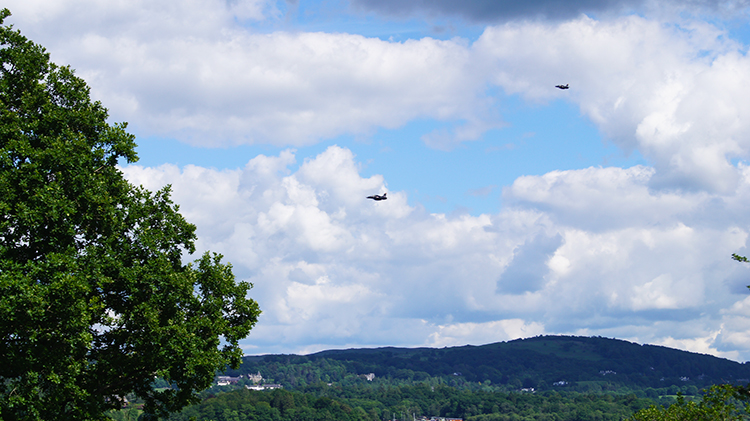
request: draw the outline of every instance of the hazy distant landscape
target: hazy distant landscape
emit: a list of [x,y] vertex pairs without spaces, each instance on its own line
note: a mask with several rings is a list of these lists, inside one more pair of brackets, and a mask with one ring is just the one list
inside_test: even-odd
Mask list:
[[[329,350],[307,355],[277,355],[245,356],[240,370],[229,370],[222,374],[233,378],[233,384],[213,387],[203,393],[203,402],[172,416],[171,420],[187,421],[192,415],[200,419],[233,420],[277,420],[308,419],[365,420],[410,419],[421,416],[455,417],[473,421],[507,420],[621,420],[650,405],[671,405],[679,393],[691,399],[696,398],[701,390],[715,384],[747,384],[750,380],[750,365],[708,355],[602,337],[540,336],[531,338],[477,346],[434,348],[395,348]],[[266,383],[280,384],[282,389],[251,391],[246,387]]]

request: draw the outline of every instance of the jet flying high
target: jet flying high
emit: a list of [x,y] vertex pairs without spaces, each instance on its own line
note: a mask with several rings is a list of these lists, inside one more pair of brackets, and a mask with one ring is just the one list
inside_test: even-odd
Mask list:
[[376,201],[387,200],[387,196],[386,198],[387,193],[385,193],[381,196],[382,195],[374,195],[366,197],[369,199],[372,199]]

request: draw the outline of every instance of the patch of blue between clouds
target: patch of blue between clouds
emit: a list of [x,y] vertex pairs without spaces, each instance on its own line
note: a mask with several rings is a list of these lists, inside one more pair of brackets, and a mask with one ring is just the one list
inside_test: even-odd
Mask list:
[[728,34],[728,38],[735,40],[743,44],[743,53],[746,54],[747,52],[747,46],[750,45],[750,22],[746,21],[733,21],[724,26],[724,27]]
[[[546,105],[529,105],[517,97],[509,96],[501,99],[503,118],[507,126],[486,132],[481,139],[460,144],[450,151],[432,150],[421,141],[422,136],[437,129],[450,129],[455,123],[427,119],[415,120],[398,129],[379,129],[369,136],[344,135],[309,146],[296,148],[297,163],[289,167],[292,173],[308,158],[313,158],[334,144],[351,150],[361,167],[361,177],[383,174],[388,191],[403,191],[408,194],[410,206],[422,205],[429,213],[468,214],[496,213],[500,211],[502,187],[511,185],[520,175],[540,175],[556,170],[572,170],[596,166],[628,167],[647,163],[637,151],[626,157],[616,146],[603,140],[597,129],[570,103],[558,100]],[[242,169],[248,161],[258,155],[275,156],[288,147],[247,145],[225,148],[207,148],[193,147],[170,138],[138,138],[139,165],[154,166],[169,163],[182,167],[189,164],[218,169]]]
[[750,16],[746,11],[739,16],[735,16],[731,19],[723,19],[719,17],[703,16],[699,19],[706,22],[725,32],[725,34],[722,38],[734,40],[742,44],[743,53],[747,51],[747,47],[750,43]]
[[486,132],[480,140],[462,143],[449,152],[427,148],[420,139],[423,135],[449,124],[430,120],[414,121],[397,130],[379,130],[368,144],[339,144],[354,150],[359,161],[366,163],[361,175],[383,174],[390,190],[405,191],[409,194],[410,204],[421,203],[430,213],[468,213],[474,215],[500,212],[502,187],[511,185],[520,175],[542,175],[553,170],[572,170],[594,166],[610,166],[627,167],[647,163],[637,151],[626,157],[616,146],[604,141],[596,128],[581,116],[576,106],[562,101],[557,101],[545,106],[529,106],[517,97],[507,97],[500,100],[504,103],[502,115],[508,126]]

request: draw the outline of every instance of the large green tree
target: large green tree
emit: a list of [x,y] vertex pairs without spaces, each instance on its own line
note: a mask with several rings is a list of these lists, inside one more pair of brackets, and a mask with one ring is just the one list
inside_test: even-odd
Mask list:
[[[107,110],[98,102],[90,100],[89,87],[68,68],[52,64],[46,51],[3,22],[11,13],[6,9],[0,10],[0,420],[103,420],[106,410],[120,407],[122,399],[132,392],[145,400],[146,413],[165,414],[192,402],[197,391],[208,387],[217,369],[240,364],[241,350],[237,342],[248,335],[260,313],[257,303],[246,296],[251,284],[235,281],[230,265],[222,263],[220,255],[206,254],[191,264],[183,264],[183,255],[194,252],[195,228],[180,215],[168,188],[153,193],[128,183],[118,169],[118,160],[136,162],[134,136],[126,132],[126,124],[107,124]],[[154,377],[162,377],[174,387],[164,390],[153,390]]]

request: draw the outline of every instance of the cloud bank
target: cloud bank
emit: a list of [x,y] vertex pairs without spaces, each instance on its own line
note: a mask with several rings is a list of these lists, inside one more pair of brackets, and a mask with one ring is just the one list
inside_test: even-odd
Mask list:
[[[330,147],[316,157],[298,158],[292,148],[276,155],[249,157],[244,169],[219,170],[194,166],[124,167],[126,177],[153,190],[170,183],[186,217],[198,226],[200,248],[223,252],[241,278],[252,280],[264,315],[246,343],[248,352],[305,352],[331,347],[374,345],[453,345],[483,343],[545,333],[598,334],[749,359],[750,300],[747,296],[748,268],[728,259],[732,252],[747,253],[750,133],[748,49],[715,25],[665,12],[620,16],[622,10],[653,7],[651,2],[630,1],[588,2],[526,2],[353,2],[354,6],[385,15],[429,14],[493,20],[476,40],[420,38],[399,42],[337,31],[255,30],[253,25],[281,20],[279,2],[194,0],[177,5],[161,0],[135,2],[10,0],[11,21],[28,36],[50,49],[54,62],[71,64],[92,87],[92,95],[109,107],[114,121],[129,121],[139,137],[163,136],[206,147],[246,144],[302,147],[349,134],[365,137],[382,128],[396,129],[415,121],[438,122],[441,128],[416,135],[427,147],[449,151],[503,126],[502,105],[511,96],[540,106],[562,100],[572,104],[610,141],[626,153],[639,152],[649,164],[630,168],[596,167],[520,176],[503,190],[503,209],[482,215],[433,215],[419,205],[409,205],[406,191],[389,191],[389,201],[374,203],[363,197],[389,190],[383,176],[362,177],[360,158],[344,147]],[[687,5],[693,14],[745,11],[745,2],[694,1]],[[570,83],[568,92],[553,89],[557,83]],[[500,182],[487,180],[487,195]]]
[[[224,253],[239,276],[254,283],[253,295],[264,309],[263,320],[246,342],[248,353],[256,349],[303,352],[332,347],[372,345],[440,346],[490,342],[543,333],[597,334],[653,343],[667,343],[736,358],[746,358],[750,340],[744,332],[750,321],[744,285],[750,282],[748,268],[730,260],[730,253],[746,248],[748,217],[743,214],[750,200],[750,169],[743,167],[738,171],[738,189],[728,194],[691,193],[680,195],[648,189],[655,170],[647,167],[584,169],[521,177],[503,191],[508,207],[496,214],[446,216],[408,205],[405,192],[389,191],[389,201],[374,202],[364,199],[368,194],[389,190],[382,176],[361,177],[357,158],[346,148],[332,146],[316,157],[305,160],[296,171],[288,170],[297,159],[291,149],[276,156],[256,156],[242,170],[220,171],[191,166],[125,167],[126,177],[151,189],[170,183],[186,217],[198,225],[199,247]],[[696,336],[709,339],[694,343]]]
[[[345,134],[366,135],[380,128],[395,129],[422,118],[449,123],[446,128],[425,133],[420,138],[430,147],[449,151],[462,142],[480,139],[487,131],[505,126],[499,108],[505,95],[518,95],[531,102],[570,101],[611,141],[627,153],[637,150],[652,163],[657,172],[650,179],[650,187],[732,192],[738,181],[733,161],[750,157],[750,104],[750,65],[745,46],[728,39],[723,31],[695,20],[671,24],[632,15],[597,21],[585,16],[557,23],[525,21],[487,27],[477,41],[423,39],[394,42],[352,34],[291,32],[255,33],[236,23],[240,15],[256,19],[271,19],[274,3],[260,2],[225,3],[207,0],[194,0],[194,8],[174,8],[163,2],[140,2],[137,7],[115,7],[91,0],[89,6],[94,17],[76,21],[80,4],[62,2],[55,8],[42,8],[39,2],[17,3],[22,28],[33,28],[33,37],[50,46],[57,61],[72,63],[92,86],[94,94],[110,107],[115,120],[129,121],[139,135],[173,137],[198,146],[269,144],[280,146],[308,145]],[[570,91],[557,91],[551,87],[562,82],[571,84]],[[541,2],[538,6],[562,4],[558,2]]]

